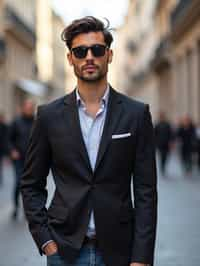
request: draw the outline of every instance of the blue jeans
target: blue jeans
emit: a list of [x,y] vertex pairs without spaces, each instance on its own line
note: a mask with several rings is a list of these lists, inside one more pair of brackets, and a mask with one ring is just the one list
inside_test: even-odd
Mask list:
[[105,266],[104,262],[103,261],[102,256],[99,250],[94,246],[90,245],[86,245],[81,248],[80,253],[76,260],[73,264],[69,263],[68,263],[61,258],[58,253],[54,254],[50,256],[47,256],[47,266]]

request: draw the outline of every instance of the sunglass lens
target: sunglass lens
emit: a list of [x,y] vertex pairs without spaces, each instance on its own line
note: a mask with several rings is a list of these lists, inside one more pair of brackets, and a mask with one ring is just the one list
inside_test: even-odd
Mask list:
[[91,48],[92,52],[95,57],[100,57],[105,55],[106,46],[102,45],[93,45]]
[[79,58],[83,58],[86,57],[88,48],[86,47],[82,47],[84,46],[80,47],[82,46],[75,48],[73,50],[75,57]]

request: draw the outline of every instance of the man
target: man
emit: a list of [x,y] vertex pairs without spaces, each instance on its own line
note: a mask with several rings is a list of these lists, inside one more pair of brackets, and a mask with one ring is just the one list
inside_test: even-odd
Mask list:
[[169,122],[168,121],[164,112],[160,112],[159,116],[159,120],[155,126],[155,130],[156,142],[159,153],[160,154],[161,168],[162,175],[165,176],[166,164],[169,154],[170,149],[170,145],[172,144],[173,135],[172,133],[172,129]]
[[187,176],[191,176],[192,172],[192,168],[193,164],[192,160],[194,149],[195,144],[196,140],[196,136],[195,132],[196,130],[194,125],[189,115],[185,115],[182,119],[182,122],[180,126],[177,131],[177,136],[180,142],[180,152],[183,165]]
[[5,122],[5,118],[3,113],[1,111],[0,114],[0,188],[3,184],[3,159],[6,154],[7,156],[8,142],[8,131],[7,126]]
[[13,202],[14,210],[13,208],[12,219],[16,219],[18,215],[19,208],[20,180],[22,173],[23,170],[26,151],[30,134],[34,119],[34,104],[32,100],[28,99],[27,99],[22,103],[21,114],[22,115],[17,116],[12,122],[10,126],[9,139],[9,144],[10,156],[13,162],[14,167],[15,171],[15,181],[13,193]]
[[196,143],[197,141],[196,145],[197,147],[196,146],[197,157],[197,162],[199,172],[200,170],[200,124],[197,124],[196,131],[195,130],[196,139]]
[[[38,115],[33,130],[30,142],[21,184],[24,205],[31,233],[41,253],[44,252],[47,256],[47,262],[49,266],[64,265],[133,266],[145,266],[153,263],[153,258],[156,224],[156,208],[157,204],[155,156],[153,134],[153,129],[148,106],[130,99],[116,91],[108,85],[107,78],[108,66],[111,62],[113,54],[110,48],[113,39],[111,34],[101,21],[93,17],[89,16],[74,21],[63,31],[62,38],[65,42],[69,50],[68,59],[77,78],[77,86],[75,90],[66,96],[38,109]],[[48,210],[45,207],[47,193],[45,189],[47,175],[51,167],[56,188],[54,196]],[[131,200],[131,183],[132,172],[133,176],[135,209]]]

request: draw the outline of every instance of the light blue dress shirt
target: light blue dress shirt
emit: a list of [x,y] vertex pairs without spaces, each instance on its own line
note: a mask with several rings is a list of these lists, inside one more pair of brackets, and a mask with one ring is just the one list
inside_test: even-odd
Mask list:
[[[76,96],[78,105],[78,110],[81,129],[83,137],[88,154],[90,161],[91,166],[94,171],[95,166],[100,143],[103,130],[104,126],[107,109],[109,93],[109,86],[108,86],[101,100],[101,103],[100,108],[96,114],[95,118],[88,114],[84,101],[82,100],[77,88],[76,92]],[[90,236],[95,234],[95,229],[94,214],[92,210],[91,214],[88,228],[87,235]]]

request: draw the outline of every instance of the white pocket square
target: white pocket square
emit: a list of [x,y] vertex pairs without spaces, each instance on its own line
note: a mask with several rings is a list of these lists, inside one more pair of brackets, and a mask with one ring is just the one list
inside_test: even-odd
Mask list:
[[126,138],[127,137],[131,136],[131,133],[126,133],[122,134],[116,134],[112,135],[112,139]]

